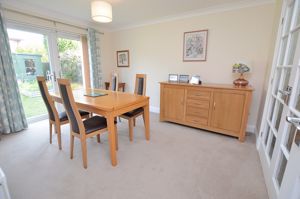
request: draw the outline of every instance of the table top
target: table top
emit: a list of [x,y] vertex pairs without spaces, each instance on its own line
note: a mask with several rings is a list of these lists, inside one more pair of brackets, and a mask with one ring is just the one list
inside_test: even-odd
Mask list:
[[[88,106],[105,111],[112,111],[121,109],[149,99],[149,97],[145,96],[138,95],[130,93],[120,92],[116,92],[107,90],[95,89],[87,89],[85,90],[74,90],[73,92],[74,98],[76,103],[82,106]],[[95,97],[86,96],[83,94],[90,93],[95,92],[106,93],[107,95]],[[50,94],[54,99],[56,101],[61,101],[61,98],[59,93],[50,93]]]

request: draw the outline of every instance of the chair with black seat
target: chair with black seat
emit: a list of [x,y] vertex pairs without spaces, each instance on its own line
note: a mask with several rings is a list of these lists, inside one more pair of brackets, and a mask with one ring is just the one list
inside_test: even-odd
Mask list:
[[[46,106],[48,114],[49,120],[50,140],[50,144],[52,144],[52,129],[54,125],[55,129],[56,134],[57,132],[57,138],[60,151],[62,149],[61,136],[61,125],[63,125],[69,123],[69,121],[66,112],[64,112],[58,113],[57,109],[56,109],[54,101],[51,97],[48,90],[45,77],[41,76],[37,76],[38,85],[41,93],[42,98]],[[89,117],[89,112],[81,111],[79,111],[80,116],[84,119]]]
[[[109,90],[116,91],[120,90],[119,89],[119,80],[118,73],[114,72],[111,74],[111,80],[109,86]],[[119,118],[119,122],[121,122],[120,116]]]
[[118,75],[117,73],[112,73],[111,78],[111,80],[109,86],[109,90],[116,91],[118,91],[119,88],[118,87],[119,83],[118,80],[119,82]]
[[[128,120],[129,124],[129,137],[130,141],[133,141],[133,128],[135,125],[135,121],[138,116],[142,115],[144,121],[144,110],[142,107],[120,115],[120,117]],[[136,74],[135,87],[134,93],[138,95],[141,95],[145,96],[146,92],[146,74]]]
[[[99,116],[94,116],[82,121],[76,104],[74,98],[71,88],[69,80],[65,79],[58,79],[58,82],[61,98],[67,114],[70,121],[70,158],[73,159],[74,141],[75,137],[79,138],[81,142],[82,154],[83,164],[84,168],[87,168],[87,152],[86,139],[92,137],[96,135],[99,143],[100,141],[100,134],[107,131],[107,123],[106,118]],[[118,144],[117,135],[115,141],[116,143],[116,149],[118,149]],[[116,132],[117,131],[116,122],[115,123]]]

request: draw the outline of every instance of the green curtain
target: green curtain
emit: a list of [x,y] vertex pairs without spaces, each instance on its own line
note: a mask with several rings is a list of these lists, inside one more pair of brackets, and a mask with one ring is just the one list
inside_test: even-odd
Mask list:
[[24,111],[21,101],[19,90],[15,73],[12,60],[8,37],[6,29],[1,12],[1,7],[0,10],[0,134],[4,133],[5,134],[11,133],[20,131],[28,127],[27,122]]
[[100,41],[100,35],[95,29],[89,28],[88,31],[88,38],[89,54],[90,68],[91,84],[92,88],[103,88],[103,78],[101,62],[101,58]]

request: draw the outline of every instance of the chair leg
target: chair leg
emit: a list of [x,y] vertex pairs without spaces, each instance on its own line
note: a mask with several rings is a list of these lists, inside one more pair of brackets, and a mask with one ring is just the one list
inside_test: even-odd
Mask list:
[[81,138],[81,142],[82,154],[83,166],[86,170],[87,166],[87,151],[86,140],[85,138]]
[[115,139],[116,146],[116,150],[118,150],[118,136],[117,125],[115,125],[115,130],[116,134]]
[[62,149],[61,136],[61,128],[60,124],[55,124],[56,128],[57,138],[60,151]]
[[145,123],[144,112],[142,116],[144,124],[145,126]]
[[133,121],[133,125],[135,128],[136,124],[136,118],[134,118]]
[[73,159],[74,149],[74,134],[73,136],[71,132],[70,135],[70,159]]
[[49,120],[49,126],[50,140],[50,144],[52,144],[52,124]]
[[132,143],[133,140],[133,127],[134,123],[133,125],[134,121],[133,118],[131,118],[128,120],[129,124],[129,138]]
[[100,134],[98,134],[97,137],[97,142],[100,143],[101,143]]

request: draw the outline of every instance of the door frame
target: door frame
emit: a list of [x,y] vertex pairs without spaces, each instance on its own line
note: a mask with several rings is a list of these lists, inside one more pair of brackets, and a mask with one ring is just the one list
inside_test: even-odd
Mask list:
[[[289,163],[289,155],[291,154],[286,147],[286,140],[287,136],[290,136],[290,128],[286,121],[286,117],[294,110],[290,107],[297,92],[294,90],[299,88],[296,85],[299,80],[299,75],[293,76],[294,69],[299,70],[299,64],[295,65],[287,62],[289,56],[297,52],[292,52],[290,48],[294,25],[297,12],[295,12],[300,3],[300,0],[284,0],[282,3],[280,22],[277,33],[276,43],[271,71],[269,78],[267,92],[262,119],[256,145],[258,150],[261,163],[263,169],[263,173],[268,190],[269,198],[278,198],[282,197],[282,188],[284,185],[279,179],[278,171],[282,168],[283,158],[285,158],[285,171]],[[290,101],[286,102],[282,100],[282,95],[279,95],[281,87],[286,85],[287,72],[290,68],[289,81],[287,86],[292,86],[293,88],[291,92]],[[275,136],[275,142],[273,150],[270,150],[272,144]],[[270,113],[273,113],[271,125],[269,120]],[[285,172],[284,171],[280,179],[285,180]],[[282,108],[282,114],[277,114],[280,112],[278,108],[280,105]],[[280,117],[279,125],[277,127],[277,117]],[[274,95],[273,88],[278,89]],[[265,141],[266,137],[268,139],[267,146]],[[278,85],[273,82],[278,80]],[[279,75],[280,79],[277,79],[278,73]],[[275,98],[275,102],[273,102],[273,98]]]
[[259,135],[257,136],[256,143],[256,147],[258,151],[262,146],[261,145],[262,134],[261,130],[264,128],[265,124],[262,122],[266,119],[270,105],[270,100],[272,96],[272,92],[269,92],[270,89],[272,89],[272,84],[274,77],[274,76],[276,69],[276,65],[279,58],[278,56],[280,51],[280,44],[283,28],[284,22],[283,24],[283,19],[285,15],[285,9],[286,5],[286,1],[283,0],[281,11],[280,22],[277,30],[276,39],[275,49],[270,72],[269,77],[268,75],[269,81],[268,79],[267,93],[264,104],[264,108],[263,113],[261,120],[262,121],[260,125],[259,131]]

